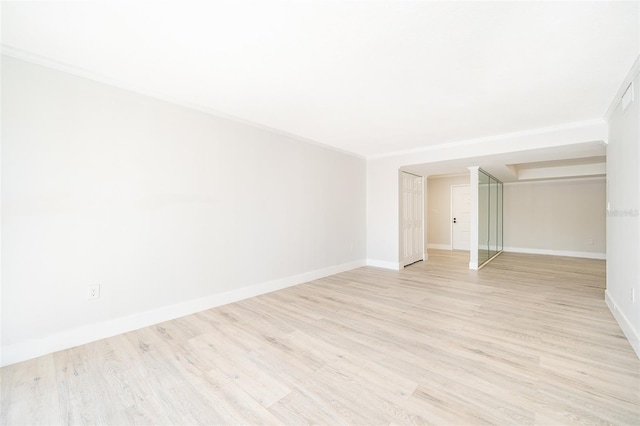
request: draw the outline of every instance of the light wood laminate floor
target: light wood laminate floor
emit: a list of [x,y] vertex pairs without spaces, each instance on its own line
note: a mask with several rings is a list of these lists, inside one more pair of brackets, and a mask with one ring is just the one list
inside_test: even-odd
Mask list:
[[31,360],[1,369],[1,424],[365,424],[640,424],[640,363],[603,301],[605,270],[604,261],[504,253],[481,271],[468,271],[465,253],[430,251],[430,259],[397,272],[366,267]]

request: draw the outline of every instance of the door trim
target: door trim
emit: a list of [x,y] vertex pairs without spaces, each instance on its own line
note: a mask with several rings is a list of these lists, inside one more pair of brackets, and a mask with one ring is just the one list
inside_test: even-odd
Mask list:
[[[398,242],[398,250],[399,268],[402,269],[406,266],[421,260],[426,260],[425,239],[425,216],[426,212],[425,205],[426,178],[400,169],[398,171],[398,203],[399,207],[398,228],[399,235]],[[421,248],[420,259],[415,260],[405,263],[406,261],[403,251],[404,243],[404,217],[403,194],[403,173],[421,179],[421,189],[420,193],[421,201],[421,221],[420,244]]]

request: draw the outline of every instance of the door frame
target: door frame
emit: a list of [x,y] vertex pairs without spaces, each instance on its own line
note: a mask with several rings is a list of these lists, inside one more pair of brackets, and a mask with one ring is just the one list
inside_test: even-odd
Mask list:
[[405,173],[421,179],[421,199],[422,207],[420,240],[422,253],[421,260],[425,261],[427,258],[425,247],[425,230],[426,222],[425,218],[426,214],[426,177],[400,169],[398,171],[398,204],[399,208],[398,227],[399,238],[398,239],[398,258],[399,260],[398,265],[399,269],[403,269],[406,265],[404,263],[404,255],[403,251],[404,243],[404,225],[403,221],[404,216],[403,195],[403,173]]

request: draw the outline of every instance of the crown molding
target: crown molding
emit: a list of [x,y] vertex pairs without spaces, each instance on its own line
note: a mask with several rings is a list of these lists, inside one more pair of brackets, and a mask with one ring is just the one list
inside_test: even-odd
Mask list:
[[173,97],[163,93],[115,79],[75,66],[58,61],[1,43],[0,48],[0,54],[49,68],[108,85],[166,102],[213,116],[272,133],[346,155],[366,160],[365,156],[329,145],[317,141],[235,116],[199,104]]
[[444,179],[448,179],[462,177],[469,177],[469,173],[453,173],[449,174],[438,174],[427,176],[431,180]]
[[454,147],[462,147],[480,144],[488,142],[530,136],[559,131],[575,129],[601,124],[605,121],[601,119],[597,119],[588,121],[564,124],[562,125],[547,127],[494,135],[483,137],[443,143],[436,145],[412,149],[398,151],[390,153],[367,156],[368,160],[394,157],[411,154],[415,154],[435,151]]
[[518,185],[537,184],[560,183],[590,182],[599,181],[606,181],[606,176],[600,175],[595,176],[590,176],[579,177],[559,178],[546,178],[526,180],[516,181],[503,182],[503,185],[507,186]]
[[0,53],[4,55],[105,84],[116,87],[186,108],[276,134],[299,141],[360,159],[372,160],[437,151],[442,149],[471,146],[488,142],[529,136],[596,125],[608,120],[613,112],[629,82],[640,72],[640,54],[637,59],[611,104],[603,119],[599,119],[587,121],[533,129],[442,143],[434,145],[367,156],[345,150],[311,139],[235,116],[195,103],[172,97],[166,94],[118,80],[113,79],[100,74],[7,45],[3,43],[0,46]]

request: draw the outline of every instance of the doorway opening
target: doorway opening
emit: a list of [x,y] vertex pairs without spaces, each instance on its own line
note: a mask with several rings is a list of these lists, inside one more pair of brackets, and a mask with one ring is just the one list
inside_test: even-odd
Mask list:
[[[457,250],[469,250],[470,243],[469,236],[470,228],[468,222],[470,215],[470,206],[464,206],[470,200],[466,193],[459,197],[459,201],[453,200],[459,193],[464,193],[464,189],[452,189],[469,187],[470,181],[470,173],[457,173],[455,174],[437,175],[429,176],[426,180],[426,206],[425,211],[426,245],[427,251],[438,250],[452,251]],[[466,244],[461,239],[468,238]],[[464,232],[467,237],[461,237]]]

